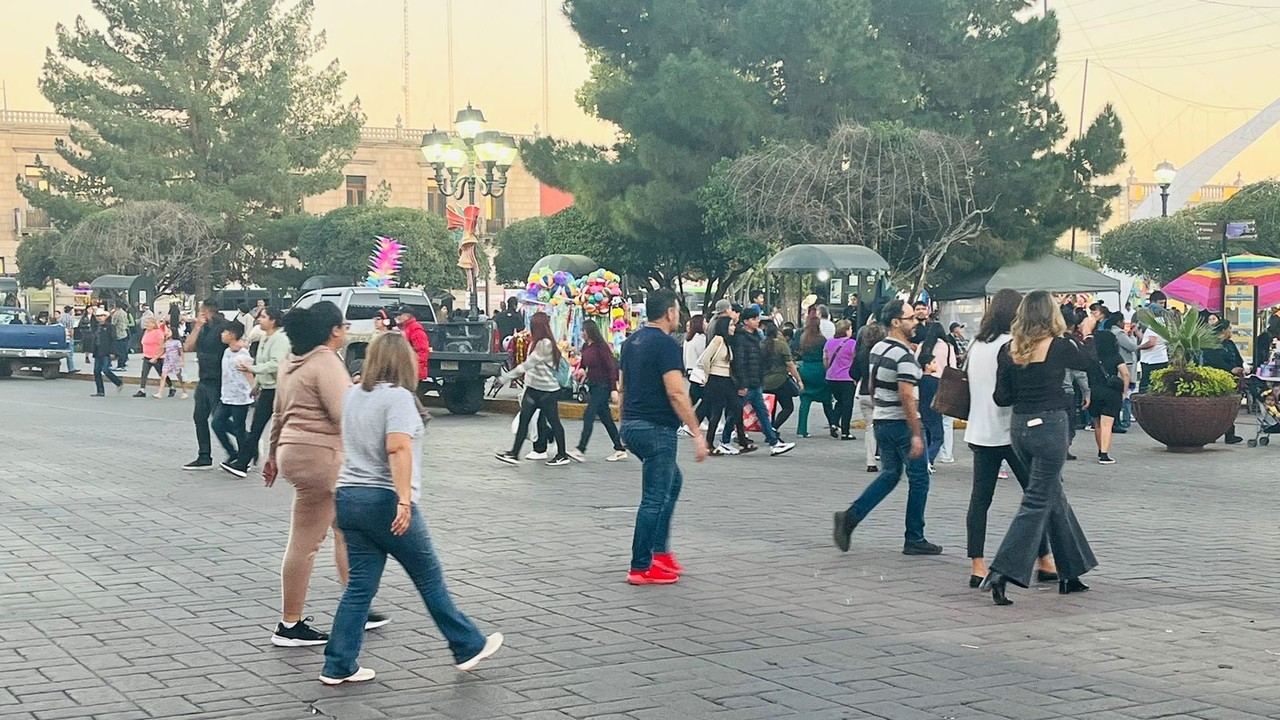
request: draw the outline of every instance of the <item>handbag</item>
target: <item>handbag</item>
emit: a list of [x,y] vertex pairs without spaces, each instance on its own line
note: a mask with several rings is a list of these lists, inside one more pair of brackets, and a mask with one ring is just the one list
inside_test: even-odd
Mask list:
[[701,365],[698,365],[691,368],[688,377],[690,383],[701,386],[705,385],[708,379],[706,372]]
[[555,370],[557,380],[561,389],[571,389],[573,385],[570,369],[570,364],[567,358],[562,357],[558,365]]
[[944,367],[937,391],[931,404],[932,408],[941,414],[958,419],[967,420],[970,412],[971,396],[966,362],[966,368],[955,368],[948,365]]

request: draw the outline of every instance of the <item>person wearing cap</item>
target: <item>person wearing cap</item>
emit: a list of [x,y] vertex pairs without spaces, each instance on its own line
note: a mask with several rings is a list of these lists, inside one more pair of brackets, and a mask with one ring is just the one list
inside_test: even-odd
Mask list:
[[108,321],[108,312],[100,306],[94,312],[96,323],[83,337],[87,364],[92,357],[94,379],[96,390],[92,397],[105,397],[104,376],[114,384],[119,394],[123,389],[123,382],[112,370],[111,361],[117,347],[114,328]]
[[[1139,385],[1139,393],[1146,393],[1150,383],[1151,374],[1158,370],[1169,367],[1169,354],[1166,341],[1148,327],[1143,334],[1143,339],[1138,348],[1142,373]],[[1159,318],[1163,317],[1166,310],[1167,299],[1163,291],[1155,290],[1149,296],[1149,304],[1147,308],[1155,317]]]
[[[1231,373],[1238,378],[1244,375],[1244,361],[1236,344],[1232,339],[1232,331],[1230,321],[1224,319],[1218,321],[1213,327],[1221,342],[1219,347],[1205,349],[1202,353],[1202,365],[1223,370]],[[1243,438],[1236,435],[1234,423],[1224,437],[1224,443],[1229,444],[1236,444],[1243,442]]]
[[[747,308],[741,312],[742,328],[735,336],[731,368],[731,376],[738,389],[737,394],[745,404],[751,404],[766,440],[771,447],[771,457],[786,454],[794,448],[794,443],[783,442],[776,432],[770,420],[770,413],[763,397],[764,365],[764,355],[759,334],[760,326],[760,313],[753,308]],[[722,432],[721,445],[729,445],[733,429],[727,424]]]
[[732,317],[732,302],[728,299],[723,298],[715,302],[714,311],[715,317]]
[[414,349],[418,359],[418,378],[420,383],[428,378],[429,367],[430,343],[425,330],[415,316],[411,306],[403,304],[396,309],[396,326],[399,327]]

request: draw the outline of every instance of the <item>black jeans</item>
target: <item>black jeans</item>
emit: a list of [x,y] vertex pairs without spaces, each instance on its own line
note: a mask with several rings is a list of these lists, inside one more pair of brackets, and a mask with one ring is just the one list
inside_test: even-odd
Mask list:
[[240,464],[246,466],[252,462],[258,460],[258,446],[263,432],[273,413],[275,389],[260,389],[258,396],[253,406],[253,418],[249,429],[240,447],[237,459]]
[[[1024,493],[1030,478],[1028,467],[1014,451],[1011,445],[992,447],[969,444],[974,455],[972,488],[966,523],[968,558],[985,558],[985,541],[988,513],[998,481],[998,475],[1002,462],[1008,463]],[[1049,554],[1050,550],[1046,535],[1041,541],[1038,556],[1043,557]]]
[[193,420],[195,425],[198,448],[198,460],[205,461],[212,461],[210,426],[210,419],[220,404],[220,382],[201,379],[197,384],[194,391],[194,401]]
[[[512,452],[518,455],[528,435],[528,429],[535,409],[545,419],[555,440],[558,449],[557,456],[565,455],[565,432],[559,417],[558,401],[560,393],[542,391],[526,386],[516,435]],[[540,431],[540,438],[544,436]]]
[[1020,507],[990,566],[991,572],[997,573],[1019,587],[1029,587],[1038,553],[1047,532],[1061,579],[1076,579],[1096,567],[1097,561],[1064,493],[1061,480],[1061,472],[1066,456],[1068,413],[1062,410],[1012,415],[1012,442],[1015,452],[1029,468],[1029,480]]
[[835,410],[838,425],[842,434],[846,436],[850,435],[850,425],[855,402],[856,390],[856,384],[853,380],[845,381],[838,381],[828,380],[828,385],[834,397],[836,405]]
[[1164,369],[1169,366],[1169,362],[1159,363],[1145,363],[1141,363],[1142,373],[1139,385],[1139,393],[1146,393],[1149,387],[1151,378],[1151,374],[1158,370]]
[[146,390],[148,378],[153,367],[158,378],[163,377],[163,358],[151,359],[144,357],[142,361],[141,385],[140,390]]
[[[229,460],[235,460],[245,447],[246,430],[245,423],[251,405],[230,405],[219,403],[213,415],[212,426],[213,432],[228,455]],[[231,441],[233,437],[235,441],[233,445]]]
[[127,364],[129,356],[129,339],[127,335],[125,338],[115,339],[117,360],[117,369],[124,369]]
[[791,417],[795,410],[794,396],[789,394],[784,385],[781,393],[774,393],[776,403],[773,418],[771,419],[775,432]]
[[717,431],[722,415],[727,423],[733,422],[738,429],[739,443],[745,443],[745,428],[742,418],[742,403],[735,384],[730,378],[722,376],[709,376],[702,403],[708,424],[706,435],[708,447],[718,446]]
[[586,451],[593,431],[594,421],[598,417],[613,443],[614,450],[619,451],[624,450],[619,431],[613,419],[610,404],[611,388],[609,383],[593,383],[588,385],[589,397],[587,407],[583,416],[583,424],[577,449],[582,452]]

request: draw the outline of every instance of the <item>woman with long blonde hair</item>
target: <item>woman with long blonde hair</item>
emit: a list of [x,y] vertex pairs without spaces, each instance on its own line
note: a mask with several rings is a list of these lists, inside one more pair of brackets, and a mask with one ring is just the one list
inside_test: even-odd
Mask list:
[[1019,307],[1011,327],[1012,339],[998,355],[994,399],[997,406],[1012,407],[1011,438],[1014,451],[1031,472],[1020,507],[981,586],[990,589],[996,605],[1012,604],[1006,595],[1007,583],[1029,588],[1046,531],[1057,563],[1060,594],[1089,590],[1079,578],[1098,564],[1065,496],[1060,475],[1067,456],[1069,412],[1062,384],[1067,369],[1086,370],[1090,360],[1074,340],[1061,336],[1066,329],[1060,310],[1048,292],[1036,291],[1026,295]]
[[336,488],[337,523],[345,537],[350,568],[349,580],[335,616],[320,681],[328,685],[371,680],[376,671],[358,665],[366,615],[381,580],[388,554],[398,561],[413,582],[450,649],[457,669],[467,671],[498,650],[504,638],[500,632],[486,638],[452,601],[419,504],[421,489],[421,441],[425,431],[422,409],[417,401],[418,364],[416,351],[402,334],[390,332],[377,336],[369,346],[360,383],[346,391],[342,412],[342,441],[344,457]]

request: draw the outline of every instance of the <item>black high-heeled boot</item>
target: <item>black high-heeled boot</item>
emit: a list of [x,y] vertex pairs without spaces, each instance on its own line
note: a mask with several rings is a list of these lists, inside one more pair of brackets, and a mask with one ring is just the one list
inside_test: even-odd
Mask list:
[[1076,592],[1082,592],[1087,591],[1091,588],[1076,578],[1069,579],[1059,579],[1059,593],[1064,595]]
[[981,590],[990,588],[994,604],[998,606],[1005,606],[1013,604],[1013,601],[1006,596],[1006,591],[1007,579],[995,572],[990,572],[980,585]]

